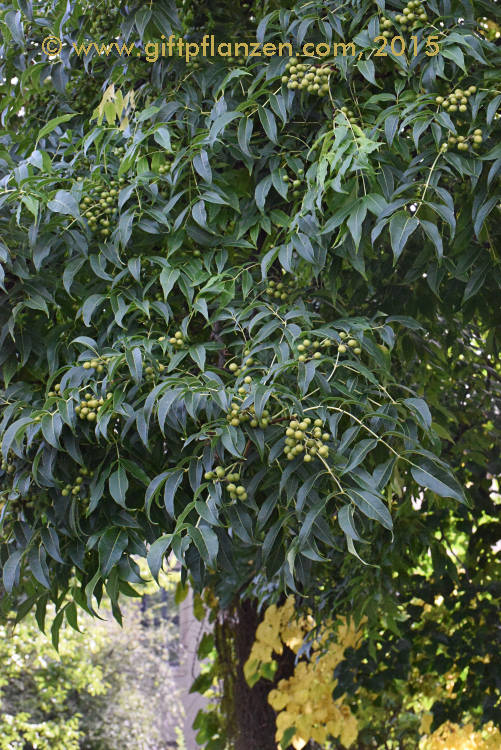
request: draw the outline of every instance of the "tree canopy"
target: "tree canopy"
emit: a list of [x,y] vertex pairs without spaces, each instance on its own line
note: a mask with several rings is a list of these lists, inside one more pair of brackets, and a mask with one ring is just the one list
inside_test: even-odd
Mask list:
[[[484,620],[470,620],[487,639],[455,633],[463,648],[496,651],[492,619],[499,590],[494,545],[501,536],[494,482],[500,473],[499,242],[501,147],[499,143],[500,55],[496,39],[497,2],[432,0],[425,5],[395,1],[218,3],[216,11],[203,2],[105,3],[19,1],[1,4],[0,283],[1,444],[0,511],[4,611],[43,613],[50,601],[58,610],[54,630],[79,607],[92,613],[106,592],[119,619],[119,601],[140,579],[137,557],[147,557],[154,576],[172,551],[197,589],[211,585],[223,607],[249,596],[268,604],[291,592],[319,611],[353,613],[388,634],[387,649],[401,655],[402,605],[443,595],[452,618],[468,604],[487,608]],[[225,42],[291,43],[295,55],[160,56],[150,63],[146,54],[170,36],[200,43],[205,33]],[[134,44],[134,53],[103,52],[98,45],[118,39]],[[499,693],[483,702],[483,720],[499,717]],[[61,40],[61,54],[47,55],[43,43],[49,37]],[[473,679],[480,694],[494,661]],[[356,54],[331,52],[340,43],[353,43]],[[311,57],[299,54],[306,42],[317,46]]]

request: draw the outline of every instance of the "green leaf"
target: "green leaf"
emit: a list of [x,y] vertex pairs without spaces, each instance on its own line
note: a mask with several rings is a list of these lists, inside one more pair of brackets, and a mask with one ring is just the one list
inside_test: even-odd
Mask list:
[[200,526],[198,527],[190,526],[188,530],[189,535],[195,544],[199,552],[202,559],[207,565],[211,565],[215,564],[219,546],[218,539],[214,531],[207,526]]
[[442,238],[439,231],[437,226],[432,222],[421,219],[419,221],[425,233],[434,245],[436,250],[437,256],[439,260],[443,258],[443,245]]
[[61,124],[66,122],[70,120],[77,115],[74,113],[72,114],[66,114],[58,116],[52,119],[42,127],[38,133],[37,138],[35,142],[35,147],[42,138],[50,133],[55,129]]
[[178,269],[170,268],[164,268],[160,275],[160,283],[162,287],[163,295],[165,300],[167,300],[169,294],[180,275],[180,271]]
[[254,394],[254,404],[256,416],[260,419],[262,416],[262,412],[266,404],[273,392],[273,389],[265,386],[259,382],[256,386]]
[[452,498],[463,504],[468,505],[467,501],[462,488],[451,472],[429,459],[423,457],[419,459],[418,464],[411,467],[411,474],[417,484],[429,489],[439,496]]
[[392,216],[390,223],[390,231],[391,243],[394,256],[394,263],[398,260],[409,238],[419,225],[419,220],[410,214],[404,211],[399,211]]
[[354,510],[353,505],[345,505],[338,511],[338,522],[342,530],[348,538],[360,542],[367,542],[357,533],[354,523]]
[[59,641],[59,635],[64,616],[64,609],[62,609],[55,616],[51,626],[51,641],[53,645],[55,650],[58,651]]
[[9,594],[13,590],[20,566],[21,561],[23,554],[23,550],[15,550],[8,558],[3,567],[3,581],[5,589]]
[[350,215],[347,221],[347,225],[353,238],[357,252],[359,247],[362,233],[362,226],[367,214],[367,204],[360,198],[354,211],[350,213]]
[[351,450],[346,466],[342,469],[342,474],[350,473],[358,466],[359,466],[371,450],[376,446],[378,441],[374,438],[367,438],[359,441]]
[[208,155],[206,151],[202,149],[200,153],[196,154],[193,160],[193,165],[198,174],[207,182],[210,183],[212,182],[212,172],[209,161]]
[[41,544],[31,548],[28,553],[27,558],[30,571],[36,580],[43,586],[49,590],[50,587],[49,573],[46,562],[46,553],[44,548]]
[[393,524],[391,516],[387,508],[379,496],[367,490],[363,490],[358,488],[348,488],[347,493],[352,501],[361,512],[368,517],[376,521],[392,532]]
[[205,347],[201,344],[197,344],[189,347],[188,352],[191,358],[199,368],[203,372],[205,368],[206,355],[206,351]]
[[177,469],[171,472],[170,472],[164,486],[164,505],[168,514],[172,517],[175,517],[174,506],[174,499],[176,492],[182,481],[185,472],[181,469]]
[[100,571],[103,576],[108,576],[113,567],[119,562],[128,543],[128,536],[126,531],[120,528],[108,528],[102,535],[99,541],[98,548]]
[[19,440],[26,431],[27,426],[33,422],[32,417],[24,417],[17,420],[10,425],[4,433],[2,441],[1,451],[4,457],[6,457],[15,441]]
[[208,138],[209,145],[213,145],[219,135],[225,128],[228,124],[238,117],[242,117],[242,113],[238,112],[225,112],[217,117],[211,126],[209,131]]
[[258,111],[259,117],[264,129],[267,136],[272,143],[277,143],[277,131],[276,120],[274,115],[271,110],[265,107],[259,106]]
[[432,421],[431,413],[427,404],[422,398],[408,398],[403,401],[416,415],[422,427],[426,430],[430,429]]
[[112,497],[115,501],[117,503],[123,507],[126,508],[125,498],[129,484],[126,472],[123,466],[121,464],[116,471],[112,473],[108,480],[109,490]]
[[75,218],[81,218],[78,204],[74,196],[69,191],[63,190],[58,190],[54,198],[47,203],[47,207],[54,212],[72,216]]
[[170,133],[168,127],[165,125],[160,125],[155,132],[153,137],[156,143],[157,143],[170,153],[172,151]]
[[132,351],[128,350],[126,352],[126,361],[130,372],[132,377],[136,383],[140,383],[142,378],[143,368],[142,358],[141,351],[137,346]]
[[173,534],[168,534],[157,539],[151,546],[147,555],[147,560],[149,568],[154,579],[158,582],[158,577],[162,564],[164,556],[167,550],[171,545]]
[[377,84],[375,76],[375,66],[371,58],[366,60],[361,60],[357,63],[357,67],[365,78],[371,83],[376,86]]

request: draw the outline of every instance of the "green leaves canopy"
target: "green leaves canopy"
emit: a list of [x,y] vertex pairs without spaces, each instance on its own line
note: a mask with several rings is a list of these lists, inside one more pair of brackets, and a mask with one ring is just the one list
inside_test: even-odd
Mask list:
[[[309,3],[286,9],[274,1],[224,15],[225,38],[256,34],[259,42],[355,40],[361,56],[314,59],[330,70],[328,97],[287,88],[284,57],[172,59],[89,55],[85,61],[70,49],[85,37],[96,9],[79,2],[1,5],[8,50],[3,59],[2,118],[7,127],[1,146],[0,223],[2,378],[2,559],[9,606],[21,596],[24,612],[49,596],[59,607],[68,594],[87,611],[106,591],[114,603],[139,576],[134,556],[148,556],[156,573],[163,555],[172,550],[200,588],[210,580],[224,602],[267,581],[279,592],[287,588],[307,594],[334,560],[344,561],[347,544],[354,571],[362,538],[364,559],[374,564],[400,543],[391,519],[421,493],[466,503],[462,485],[441,453],[448,422],[433,382],[423,389],[423,374],[439,354],[427,332],[482,321],[482,351],[495,353],[496,295],[500,280],[497,250],[500,154],[495,86],[500,52],[478,30],[483,3],[429,2],[430,27],[417,29],[417,54],[375,56],[381,14],[394,19],[394,8],[381,2]],[[202,8],[160,2],[146,10],[123,5],[117,14],[100,20],[109,36],[138,39],[139,50],[163,34],[198,39],[207,28],[221,35],[218,17],[204,18]],[[134,90],[136,106],[122,127],[96,123],[91,115],[112,82],[118,92]],[[319,419],[327,457],[310,436],[311,461],[285,455],[288,423]],[[435,101],[437,94],[474,86],[463,121],[455,122]],[[60,59],[47,59],[28,40],[41,40],[48,29],[66,42]],[[226,482],[210,474],[218,465],[237,477],[247,499],[232,498]],[[439,28],[439,54],[427,56],[426,35]],[[469,153],[446,144],[461,131]],[[474,130],[483,132],[479,150],[473,150]],[[444,363],[437,377],[443,386],[448,377]]]

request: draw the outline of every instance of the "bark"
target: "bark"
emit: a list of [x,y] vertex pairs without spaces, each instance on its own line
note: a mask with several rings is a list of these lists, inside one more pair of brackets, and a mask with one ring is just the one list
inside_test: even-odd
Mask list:
[[262,679],[250,689],[244,677],[243,667],[250,653],[255,637],[255,633],[261,619],[253,602],[246,600],[225,615],[218,627],[216,638],[218,654],[224,677],[224,687],[223,710],[228,722],[227,731],[233,750],[277,750],[276,735],[275,713],[266,700],[270,691],[280,679],[289,677],[294,671],[294,653],[285,647],[283,656],[277,656],[278,666],[275,683]]

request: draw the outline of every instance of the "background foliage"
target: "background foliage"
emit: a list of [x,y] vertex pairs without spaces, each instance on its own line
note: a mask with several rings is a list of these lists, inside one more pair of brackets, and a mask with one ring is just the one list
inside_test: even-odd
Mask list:
[[[12,630],[10,622],[1,626],[0,653],[3,667],[0,691],[0,748],[12,750],[36,747],[45,750],[110,750],[131,745],[144,750],[165,747],[166,730],[180,724],[182,711],[175,682],[172,652],[180,656],[176,628],[171,616],[165,617],[166,604],[150,585],[148,600],[127,604],[125,627],[121,629],[104,609],[100,614],[109,619],[98,620],[85,615],[79,633],[66,624],[61,630],[58,654],[40,629],[34,616],[30,615]],[[172,615],[173,593],[171,589],[169,609]],[[164,577],[162,583],[173,589]]]

